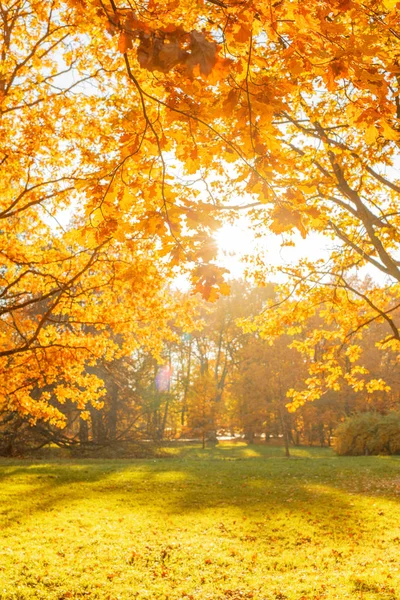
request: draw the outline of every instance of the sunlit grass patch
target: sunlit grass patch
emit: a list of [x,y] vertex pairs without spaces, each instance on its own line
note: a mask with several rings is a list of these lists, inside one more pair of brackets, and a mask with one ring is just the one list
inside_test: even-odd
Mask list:
[[[263,457],[266,458],[285,458],[285,454],[283,445],[274,445],[266,444],[261,442],[255,445],[249,445],[242,440],[233,442],[225,441],[221,442],[215,446],[210,444],[204,450],[199,443],[194,443],[188,444],[177,442],[173,443],[162,449],[166,455],[192,459],[197,458],[204,460],[205,458],[219,460],[225,459],[228,460]],[[333,453],[330,448],[304,447],[292,447],[290,451],[292,458],[321,458],[332,457]]]
[[[399,487],[388,483],[400,481],[400,461],[396,458],[365,457],[359,458],[335,458],[329,450],[305,449],[296,461],[283,459],[283,449],[226,444],[203,452],[197,447],[174,449],[174,458],[153,460],[40,462],[4,461],[0,463],[1,533],[0,600],[87,598],[100,599],[236,600],[247,598],[262,600],[326,600],[353,598],[365,600],[398,600],[400,587],[400,528]],[[261,453],[253,457],[247,450]]]

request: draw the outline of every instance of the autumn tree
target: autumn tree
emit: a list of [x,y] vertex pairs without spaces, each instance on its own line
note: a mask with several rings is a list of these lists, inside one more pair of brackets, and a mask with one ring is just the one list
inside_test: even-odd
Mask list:
[[[65,417],[51,400],[55,396],[60,404],[72,399],[82,411],[89,403],[100,408],[104,391],[101,378],[93,370],[99,362],[118,360],[140,347],[159,353],[164,338],[171,336],[170,316],[185,313],[184,308],[168,294],[165,287],[172,274],[169,266],[158,251],[153,230],[137,226],[138,215],[144,216],[140,201],[133,198],[122,214],[107,178],[120,147],[120,140],[112,126],[121,114],[119,104],[110,98],[112,69],[101,39],[84,35],[79,10],[62,2],[18,1],[0,4],[1,51],[0,108],[2,116],[0,126],[1,146],[0,169],[1,203],[0,290],[0,403],[3,410],[63,425]],[[124,236],[113,231],[112,204],[116,215],[128,230]],[[85,186],[91,189],[90,201],[84,202]],[[92,179],[100,168],[105,176]]]
[[195,379],[189,391],[188,400],[186,433],[201,438],[203,450],[208,439],[216,442],[216,427],[218,424],[218,413],[221,412],[221,405],[215,403],[216,388],[215,383],[210,373],[199,374]]
[[232,383],[232,392],[236,399],[236,409],[240,424],[248,441],[253,442],[256,434],[264,434],[267,440],[271,433],[282,434],[287,457],[289,455],[289,445],[293,440],[293,419],[287,411],[287,391],[298,383],[304,375],[304,362],[299,354],[291,348],[287,337],[283,336],[277,340],[271,345],[261,339],[251,336],[239,353],[237,371]]
[[[288,283],[281,289],[281,298],[296,297],[296,305],[280,304],[274,317],[260,318],[256,326],[272,337],[294,322],[299,327],[315,312],[327,320],[327,328],[310,332],[302,349],[306,353],[324,337],[329,348],[311,374],[306,391],[294,394],[294,405],[318,397],[337,382],[340,372],[337,356],[347,339],[359,336],[371,322],[382,319],[386,322],[385,348],[396,350],[400,338],[392,313],[398,302],[399,265],[397,261],[399,184],[394,167],[398,152],[399,84],[397,3],[393,0],[362,2],[357,0],[303,3],[295,1],[238,3],[208,1],[194,6],[188,1],[139,3],[134,6],[95,1],[72,2],[87,27],[103,27],[111,37],[104,43],[121,56],[113,55],[122,86],[131,90],[131,118],[118,121],[124,132],[119,158],[114,160],[115,170],[132,164],[132,178],[124,180],[130,187],[143,180],[144,168],[152,156],[151,176],[147,182],[156,201],[153,213],[145,213],[153,228],[163,235],[164,249],[175,263],[193,261],[193,282],[196,289],[212,299],[224,286],[220,269],[205,263],[214,257],[208,236],[214,219],[247,208],[254,224],[285,237],[284,244],[292,244],[296,232],[304,238],[313,231],[327,238],[327,254],[284,269]],[[387,278],[387,283],[373,284],[366,288],[357,284],[352,275],[366,266]],[[270,276],[262,263],[257,275],[262,282]],[[353,387],[360,373],[347,373],[347,383]],[[336,332],[330,331],[334,319]]]
[[[176,369],[182,373],[182,380],[179,393],[182,399],[182,412],[183,416],[189,411],[189,405],[188,398],[194,386],[200,385],[198,381],[207,382],[208,396],[214,390],[211,396],[207,401],[210,405],[208,412],[218,417],[214,424],[208,421],[207,430],[207,439],[217,438],[217,430],[224,431],[233,431],[234,427],[227,404],[230,400],[230,387],[233,374],[239,360],[239,352],[244,342],[245,336],[239,324],[239,319],[256,314],[273,294],[271,285],[264,288],[256,288],[242,281],[230,280],[231,292],[229,296],[222,296],[214,303],[198,300],[198,321],[197,328],[193,330],[190,336],[183,336],[181,347],[186,350],[186,354],[183,358],[185,367]],[[184,417],[181,425],[189,424]],[[179,365],[179,356],[176,357]]]
[[[399,182],[395,169],[399,137],[399,14],[395,0],[288,1],[225,2],[221,0],[122,3],[115,0],[16,1],[1,4],[2,51],[1,96],[2,278],[2,372],[13,372],[13,387],[3,384],[2,399],[19,410],[57,419],[57,414],[49,409],[45,395],[32,404],[32,387],[63,381],[57,395],[75,395],[83,403],[101,398],[101,380],[81,370],[83,362],[127,352],[141,343],[160,347],[168,310],[161,302],[163,286],[176,266],[191,269],[193,288],[210,300],[228,291],[223,271],[215,262],[216,250],[211,234],[223,219],[245,209],[256,228],[283,235],[285,245],[314,231],[326,239],[326,254],[282,269],[287,278],[274,311],[264,312],[253,326],[270,339],[291,327],[300,328],[316,313],[327,325],[308,332],[299,348],[307,357],[320,342],[325,350],[311,367],[305,390],[293,392],[294,406],[316,398],[343,379],[351,386],[359,386],[360,368],[342,371],[340,354],[350,339],[356,347],[364,329],[377,320],[387,325],[382,340],[385,350],[397,352],[400,336],[393,314],[398,304]],[[366,266],[382,275],[381,282],[365,285],[352,276]],[[118,350],[106,332],[108,325],[127,334]],[[256,260],[256,279],[261,282],[272,279],[265,264]],[[67,228],[61,221],[65,208],[75,215]],[[104,335],[87,333],[86,324],[99,328]],[[121,320],[120,305],[130,315]],[[372,380],[372,388],[386,385]]]

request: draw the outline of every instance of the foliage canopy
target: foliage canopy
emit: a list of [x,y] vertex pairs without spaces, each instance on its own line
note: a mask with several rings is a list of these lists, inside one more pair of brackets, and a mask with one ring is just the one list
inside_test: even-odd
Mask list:
[[[306,4],[296,0],[239,2],[181,0],[132,2],[100,0],[17,0],[0,3],[2,41],[0,80],[1,120],[0,184],[1,188],[1,398],[18,411],[57,420],[59,416],[48,404],[49,395],[77,398],[81,404],[101,398],[101,381],[84,368],[102,357],[118,357],[143,344],[156,353],[163,339],[170,337],[171,315],[190,328],[185,307],[165,292],[177,266],[190,266],[194,290],[210,301],[229,291],[222,268],[215,265],[216,248],[211,235],[223,219],[245,209],[254,225],[283,236],[285,245],[314,231],[327,238],[327,256],[299,262],[295,267],[281,267],[288,277],[274,312],[264,313],[247,326],[271,338],[291,328],[300,333],[307,319],[316,315],[324,321],[296,342],[297,348],[313,359],[305,392],[293,392],[294,405],[317,398],[328,388],[336,389],[344,381],[356,388],[363,385],[357,338],[375,320],[386,322],[388,334],[382,341],[385,350],[398,351],[400,335],[392,312],[399,306],[399,180],[396,172],[400,134],[399,10],[395,0],[311,0]],[[383,275],[385,284],[357,280],[355,275],[367,265]],[[267,266],[254,257],[256,279],[262,283],[271,277]],[[347,346],[348,366],[342,367],[339,354]],[[372,391],[386,386],[380,379],[369,383]],[[32,402],[33,390],[42,389],[41,401]],[[67,227],[65,213],[75,215]]]

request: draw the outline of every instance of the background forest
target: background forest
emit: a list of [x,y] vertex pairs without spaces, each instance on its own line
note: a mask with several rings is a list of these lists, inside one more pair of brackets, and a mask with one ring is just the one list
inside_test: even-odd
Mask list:
[[[331,446],[336,427],[348,416],[369,411],[386,414],[399,409],[400,380],[397,364],[390,353],[384,354],[375,346],[382,333],[378,324],[371,328],[360,345],[364,364],[374,378],[386,380],[385,390],[331,391],[314,403],[308,403],[292,412],[287,392],[301,384],[308,370],[304,358],[292,345],[296,337],[282,336],[272,343],[253,332],[244,333],[240,323],[263,310],[267,300],[274,296],[274,286],[255,288],[235,280],[230,296],[211,303],[199,299],[194,308],[194,329],[189,333],[175,327],[173,338],[165,346],[158,360],[150,353],[139,349],[131,356],[109,361],[103,360],[87,370],[104,380],[105,392],[99,405],[80,408],[72,401],[60,403],[51,385],[34,391],[33,399],[45,392],[49,395],[49,403],[65,417],[65,426],[62,430],[41,420],[33,427],[30,418],[11,411],[3,411],[1,417],[1,454],[12,456],[38,449],[48,444],[70,449],[78,455],[145,456],[154,452],[153,443],[177,440],[201,440],[204,445],[218,443],[217,437],[240,437],[250,443],[284,444],[289,454],[289,446],[306,445]],[[350,368],[349,351],[343,350],[343,371]],[[315,360],[323,349],[321,345],[315,348]],[[182,298],[182,292],[173,292],[175,296]],[[314,321],[309,324],[310,328],[316,325]]]

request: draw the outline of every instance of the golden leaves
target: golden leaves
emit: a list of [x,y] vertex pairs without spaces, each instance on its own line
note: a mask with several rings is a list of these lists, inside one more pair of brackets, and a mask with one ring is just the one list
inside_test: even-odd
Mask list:
[[224,114],[229,117],[231,116],[236,106],[239,101],[240,95],[240,90],[238,89],[231,89],[229,93],[224,100],[222,106],[223,106]]
[[359,358],[362,352],[362,348],[358,345],[354,344],[348,347],[346,351],[346,355],[351,363],[356,362]]
[[382,0],[382,2],[386,10],[390,11],[394,10],[398,3],[398,0]]
[[133,37],[128,33],[124,31],[123,30],[120,34],[118,41],[118,48],[121,53],[125,53],[129,50],[133,48]]
[[[152,72],[155,71],[167,73],[177,66],[183,67],[188,75],[192,75],[197,70],[201,76],[208,77],[218,61],[218,47],[216,42],[208,40],[204,33],[193,30],[189,32],[178,26],[171,25],[153,30],[148,24],[138,20],[131,10],[120,23],[121,30],[118,41],[118,49],[122,54],[134,48],[134,42],[137,38],[139,42],[137,49],[137,61],[142,68]],[[219,60],[222,65],[227,62]]]
[[291,231],[293,228],[297,228],[300,232],[302,237],[306,238],[306,230],[304,226],[301,213],[295,210],[292,210],[282,205],[278,205],[274,210],[272,214],[272,223],[270,224],[270,228],[276,235],[284,232]]
[[[135,13],[127,8],[105,8],[97,1],[69,2],[79,19],[64,24],[82,44],[69,43],[63,61],[81,73],[95,73],[91,82],[97,93],[79,95],[71,102],[67,92],[56,97],[37,83],[57,72],[57,57],[41,56],[19,73],[18,83],[3,101],[8,108],[23,107],[16,118],[5,116],[3,148],[9,147],[1,188],[4,208],[12,202],[14,184],[23,192],[29,170],[22,163],[27,156],[44,179],[51,170],[77,182],[71,199],[64,193],[65,203],[47,200],[56,186],[30,193],[27,202],[44,201],[40,207],[56,218],[63,207],[78,205],[71,231],[57,238],[39,217],[34,205],[4,226],[3,245],[9,259],[28,264],[42,254],[43,282],[29,274],[16,292],[44,294],[54,280],[63,284],[62,269],[72,272],[79,259],[74,254],[108,242],[103,258],[75,288],[97,290],[91,296],[82,292],[81,300],[89,317],[102,317],[104,326],[112,320],[96,304],[102,296],[110,307],[123,297],[128,315],[136,315],[134,303],[127,296],[127,280],[117,265],[119,260],[129,264],[137,254],[151,257],[145,267],[162,264],[166,270],[191,260],[195,261],[193,282],[195,289],[211,301],[228,288],[216,266],[203,264],[215,260],[215,248],[206,238],[213,226],[211,215],[202,205],[203,197],[216,208],[245,193],[264,204],[250,214],[259,230],[268,227],[277,234],[298,230],[303,238],[309,230],[327,230],[332,220],[343,240],[330,256],[332,287],[345,270],[376,255],[376,250],[359,233],[366,230],[352,190],[372,212],[374,236],[390,252],[397,246],[398,202],[396,187],[381,183],[395,163],[395,145],[400,135],[395,117],[399,73],[396,40],[391,32],[398,3],[392,0],[375,3],[380,18],[368,17],[359,2],[277,2],[244,9],[237,3],[227,3],[227,9],[210,11],[206,3],[152,1],[147,12]],[[350,304],[320,296],[313,299],[334,308],[319,316],[333,329],[350,330]],[[153,275],[136,276],[143,292],[139,303],[148,316],[155,310],[152,300],[157,290]],[[38,40],[33,29],[27,37],[22,26],[14,37],[21,56]],[[38,241],[40,237],[60,248],[63,265],[54,267],[55,255]],[[278,330],[297,331],[291,313],[274,326]],[[19,56],[12,53],[4,64],[4,77],[10,74]],[[307,272],[317,287],[318,261],[310,261]],[[313,353],[316,343],[333,343],[327,332],[323,340],[315,338],[306,350]],[[5,285],[18,268],[5,264]],[[338,372],[323,372],[332,388]],[[26,231],[40,232],[24,247]],[[132,87],[126,85],[126,63],[130,64]],[[305,275],[300,267],[291,273],[294,282]],[[379,227],[380,209],[391,228]],[[311,309],[307,297],[302,307],[302,319]],[[78,301],[70,313],[83,319]],[[46,329],[47,340],[55,339],[55,329]],[[137,263],[126,271],[135,279]],[[98,36],[102,26],[113,38]],[[41,97],[45,108],[30,103]],[[32,328],[33,320],[15,322]],[[106,283],[112,275],[115,292]],[[101,351],[112,353],[113,349],[104,344]],[[58,137],[66,147],[56,149]],[[84,11],[88,16],[83,24],[79,21]],[[348,356],[350,363],[357,353],[352,350]],[[44,16],[47,4],[39,1]],[[360,325],[353,313],[353,327]],[[378,178],[370,174],[378,166]],[[358,244],[358,257],[351,244]],[[160,274],[160,287],[167,285]],[[318,381],[309,379],[309,389]],[[150,331],[159,338],[156,326]]]
[[224,274],[228,271],[225,269],[215,265],[205,264],[204,265],[200,265],[193,271],[191,279],[194,286],[194,292],[200,294],[206,300],[210,302],[216,301],[220,295],[229,295],[230,291],[230,287],[224,280]]
[[369,394],[371,394],[377,391],[382,391],[389,392],[391,388],[386,383],[383,379],[379,378],[380,379],[372,379],[368,381],[366,385],[366,389]]
[[215,42],[211,42],[207,40],[203,33],[199,33],[193,30],[190,34],[189,50],[185,60],[185,64],[191,72],[197,65],[201,74],[206,76],[210,74],[217,60],[217,45]]
[[248,43],[251,37],[252,33],[251,27],[250,27],[248,23],[243,22],[234,27],[233,37],[237,42],[244,43]]
[[383,136],[388,140],[399,141],[400,139],[400,131],[395,130],[387,121],[387,120],[384,119],[380,121],[380,125],[382,128],[383,132]]
[[375,143],[379,136],[379,132],[376,127],[375,125],[371,125],[366,129],[365,134],[365,140],[368,145],[372,145]]
[[137,58],[140,66],[149,71],[158,71],[167,73],[176,66],[184,62],[185,54],[180,45],[181,32],[174,32],[174,34],[167,34],[159,36],[153,33],[144,33],[140,35],[140,42],[137,51]]

